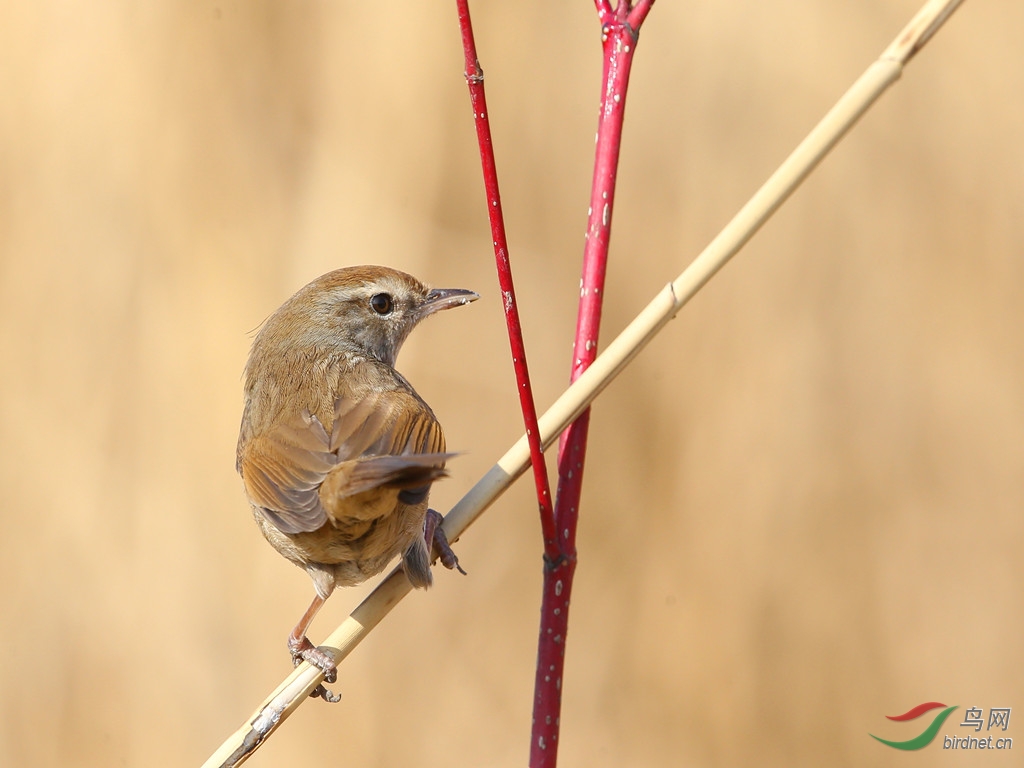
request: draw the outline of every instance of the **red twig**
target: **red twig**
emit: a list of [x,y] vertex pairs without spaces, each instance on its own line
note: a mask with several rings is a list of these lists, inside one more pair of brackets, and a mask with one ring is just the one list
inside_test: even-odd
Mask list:
[[[574,345],[571,378],[574,382],[596,358],[618,161],[628,80],[639,29],[655,0],[641,0],[634,7],[629,0],[620,0],[614,11],[608,0],[595,0],[602,31],[604,58],[601,103],[593,180],[587,228],[576,335]],[[557,762],[561,696],[569,605],[576,562],[576,533],[590,414],[589,408],[562,435],[559,450],[559,480],[555,510],[558,556],[553,559],[546,555],[536,675],[530,762],[531,768],[553,768]]]
[[[565,642],[567,632],[569,599],[576,562],[575,540],[589,421],[589,408],[568,429],[560,442],[558,499],[552,509],[546,466],[544,462],[510,266],[481,69],[475,47],[467,0],[456,0],[465,56],[465,71],[476,126],[496,260],[517,383],[530,448],[544,540],[545,571],[536,675],[530,765],[535,768],[556,766]],[[609,0],[594,0],[602,29],[604,54],[603,83],[596,153],[571,378],[574,382],[596,357],[617,169],[629,73],[639,28],[655,0],[621,0],[613,10]]]
[[557,556],[557,542],[548,476],[540,439],[536,410],[531,387],[506,238],[484,88],[484,76],[477,56],[467,0],[456,0],[465,56],[465,74],[469,90],[481,159],[498,278],[501,291],[522,413],[529,444],[540,513],[545,555],[548,559]]

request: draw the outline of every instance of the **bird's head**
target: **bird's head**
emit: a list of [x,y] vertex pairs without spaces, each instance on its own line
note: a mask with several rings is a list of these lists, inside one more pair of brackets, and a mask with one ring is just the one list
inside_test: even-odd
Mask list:
[[322,350],[335,350],[354,355],[370,357],[392,366],[404,341],[415,326],[426,317],[438,311],[473,302],[479,295],[467,289],[431,289],[404,272],[382,266],[357,266],[332,271],[311,282],[283,304],[262,329],[259,335],[270,334],[279,344],[286,339],[297,345]]

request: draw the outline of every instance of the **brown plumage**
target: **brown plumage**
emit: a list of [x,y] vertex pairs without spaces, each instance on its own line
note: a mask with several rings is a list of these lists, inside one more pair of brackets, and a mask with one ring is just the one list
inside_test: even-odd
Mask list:
[[430,408],[393,366],[401,345],[418,322],[434,312],[471,302],[478,294],[462,289],[429,289],[409,275],[386,267],[366,266],[338,269],[315,280],[292,296],[267,320],[254,341],[245,372],[245,402],[237,449],[237,465],[257,522],[266,539],[285,557],[308,572],[317,595],[288,640],[294,659],[304,659],[322,668],[330,682],[334,677],[334,661],[305,638],[307,626],[336,586],[354,585],[382,571],[399,554],[412,585],[424,588],[431,584],[430,547],[437,520],[428,516],[427,499],[431,483],[446,474],[445,435]]

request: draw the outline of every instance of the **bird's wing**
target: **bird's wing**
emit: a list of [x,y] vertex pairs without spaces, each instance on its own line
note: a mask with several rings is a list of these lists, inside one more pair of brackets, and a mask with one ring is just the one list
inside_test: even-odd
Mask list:
[[428,407],[416,395],[402,389],[393,389],[366,396],[357,400],[337,400],[330,443],[332,451],[341,462],[369,455],[400,455],[444,453],[445,441],[440,425]]
[[[367,466],[354,473],[354,467],[344,474],[352,475],[347,484],[353,494],[384,484],[407,488],[417,472],[434,466],[436,476],[443,474],[445,441],[442,430],[430,410],[413,394],[400,390],[391,390],[356,399],[340,399],[335,402],[330,436],[318,418],[307,410],[279,422],[272,430],[249,441],[240,459],[244,483],[250,499],[277,528],[287,534],[315,531],[326,523],[329,518],[319,499],[319,488],[329,473],[340,465],[365,459]],[[370,457],[406,457],[412,476],[392,461],[372,461]]]
[[329,471],[337,465],[338,459],[330,450],[330,439],[320,420],[306,409],[292,418],[281,421],[269,432],[249,440],[239,458],[239,462],[246,491],[251,501],[282,532],[292,534],[316,530],[326,522],[327,518],[318,498],[318,489]]

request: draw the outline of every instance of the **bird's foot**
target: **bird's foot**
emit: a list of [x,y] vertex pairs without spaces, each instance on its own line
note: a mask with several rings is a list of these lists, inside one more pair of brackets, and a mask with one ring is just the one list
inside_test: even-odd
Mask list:
[[458,570],[461,574],[466,575],[466,571],[460,566],[458,558],[452,549],[441,525],[444,516],[432,509],[428,509],[425,524],[425,539],[428,546],[432,546],[432,550],[444,567],[450,570]]
[[[334,660],[328,653],[313,645],[304,635],[299,642],[295,642],[290,638],[288,643],[294,665],[297,666],[304,661],[309,663],[322,671],[324,675],[324,682],[330,684],[337,681],[337,668]],[[331,703],[336,703],[341,700],[341,696],[329,690],[321,683],[309,695],[314,698],[320,697]]]

